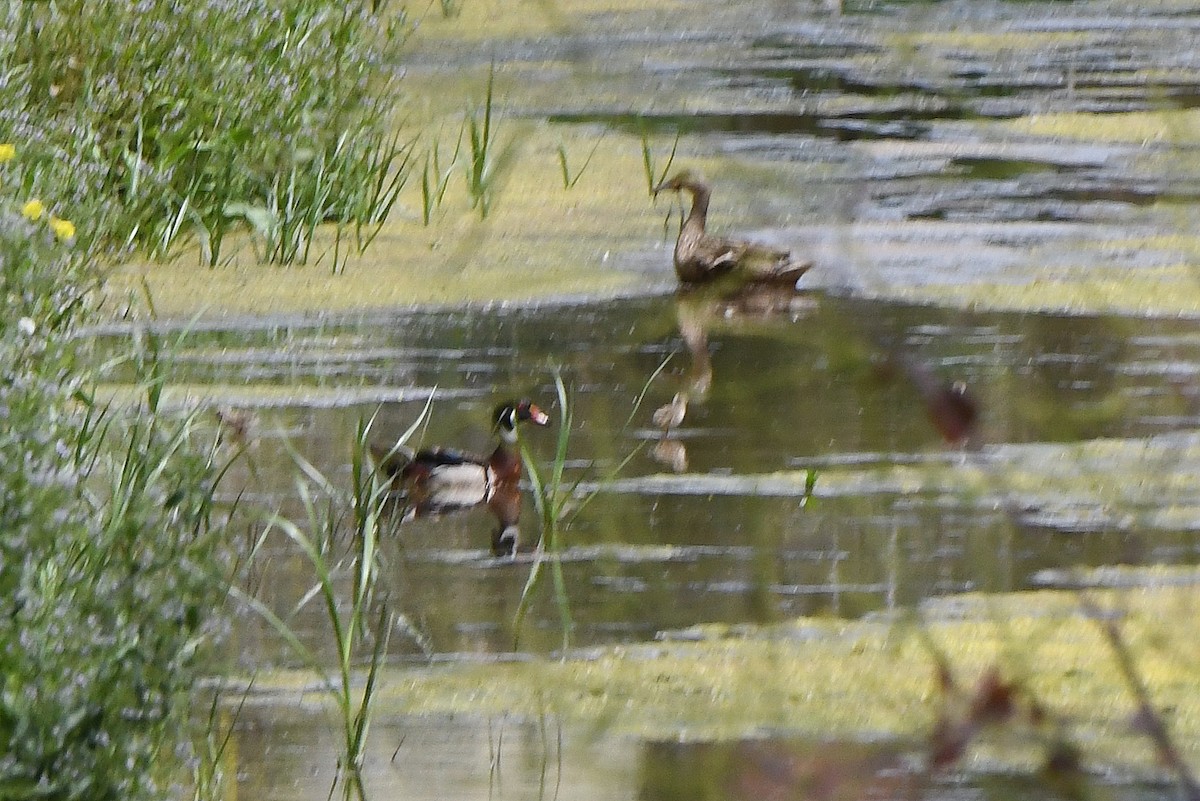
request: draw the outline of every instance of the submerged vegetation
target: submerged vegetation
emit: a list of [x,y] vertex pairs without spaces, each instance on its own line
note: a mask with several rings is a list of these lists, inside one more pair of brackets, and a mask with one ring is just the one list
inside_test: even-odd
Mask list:
[[[802,618],[767,627],[708,625],[666,634],[659,642],[583,650],[564,660],[500,665],[456,665],[407,677],[376,697],[377,705],[391,713],[552,715],[573,724],[602,724],[617,733],[651,739],[676,737],[681,730],[696,740],[734,740],[773,731],[798,732],[822,738],[858,738],[865,734],[942,742],[938,718],[953,720],[972,709],[972,702],[956,703],[975,689],[973,679],[997,670],[1041,705],[1043,722],[1068,721],[1087,759],[1145,771],[1146,728],[1128,725],[1140,702],[1134,684],[1143,682],[1158,710],[1170,710],[1171,732],[1191,760],[1197,755],[1198,716],[1190,635],[1195,629],[1194,569],[1124,572],[1139,590],[1111,589],[964,595],[930,601],[917,611],[853,622],[826,617]],[[961,752],[997,764],[1028,766],[1032,755],[1025,742],[988,730]],[[1134,649],[1133,662],[1128,664],[1111,656],[1113,649]],[[1110,623],[1121,630],[1115,645],[1109,633]],[[274,678],[287,687],[293,679],[282,674]]]

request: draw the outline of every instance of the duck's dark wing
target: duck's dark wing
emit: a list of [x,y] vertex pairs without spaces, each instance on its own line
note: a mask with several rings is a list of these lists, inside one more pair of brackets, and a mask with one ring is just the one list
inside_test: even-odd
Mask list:
[[466,464],[477,464],[483,461],[479,457],[457,449],[440,447],[436,446],[418,451],[413,457],[410,463],[421,464],[428,467],[452,466]]
[[439,467],[469,464],[481,464],[484,460],[476,455],[456,449],[437,446],[423,449],[414,453],[410,448],[393,448],[372,444],[370,448],[371,455],[382,471],[389,476],[406,475],[411,473]]
[[695,243],[694,257],[705,265],[706,269],[715,274],[723,274],[735,268],[741,260],[747,244],[742,242],[705,234]]

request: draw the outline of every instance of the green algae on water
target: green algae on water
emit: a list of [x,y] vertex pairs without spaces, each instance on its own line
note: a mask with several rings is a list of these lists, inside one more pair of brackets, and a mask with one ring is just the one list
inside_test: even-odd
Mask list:
[[[1023,684],[1054,714],[1063,717],[1090,762],[1146,771],[1154,769],[1146,739],[1130,729],[1133,701],[1095,624],[1082,613],[1077,591],[1041,591],[998,595],[959,595],[922,604],[916,617],[902,614],[858,621],[806,618],[775,626],[699,627],[655,643],[604,648],[560,660],[460,665],[388,672],[376,693],[379,715],[552,715],[571,722],[646,738],[738,739],[764,731],[813,735],[825,738],[920,737],[928,733],[940,705],[934,663],[923,637],[945,654],[961,682],[968,686],[990,667]],[[1127,570],[1124,589],[1088,590],[1090,600],[1118,615],[1124,635],[1158,708],[1170,710],[1171,731],[1189,759],[1200,757],[1200,656],[1199,575],[1194,568]],[[1015,765],[1028,758],[1028,749],[984,740],[975,754]],[[257,676],[254,690],[270,694],[298,686],[292,672]]]

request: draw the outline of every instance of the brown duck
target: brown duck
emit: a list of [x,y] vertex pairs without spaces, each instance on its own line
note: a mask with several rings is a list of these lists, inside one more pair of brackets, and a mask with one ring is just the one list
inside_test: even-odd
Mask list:
[[811,267],[811,262],[793,262],[789,252],[743,241],[726,239],[708,234],[705,230],[707,212],[711,195],[710,187],[700,178],[686,169],[653,189],[655,195],[665,191],[688,191],[692,197],[691,209],[681,228],[674,251],[674,266],[680,281],[686,284],[699,284],[729,275],[746,283],[792,285]]

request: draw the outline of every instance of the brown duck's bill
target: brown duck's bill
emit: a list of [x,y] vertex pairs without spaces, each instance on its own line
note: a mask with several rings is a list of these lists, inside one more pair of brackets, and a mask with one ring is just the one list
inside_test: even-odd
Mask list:
[[664,180],[656,187],[651,191],[655,194],[665,191],[679,191],[685,188],[697,187],[698,188],[707,188],[707,184],[702,177],[688,170],[683,170],[672,177]]
[[677,177],[663,181],[651,191],[656,195],[664,191],[679,191],[681,188]]

